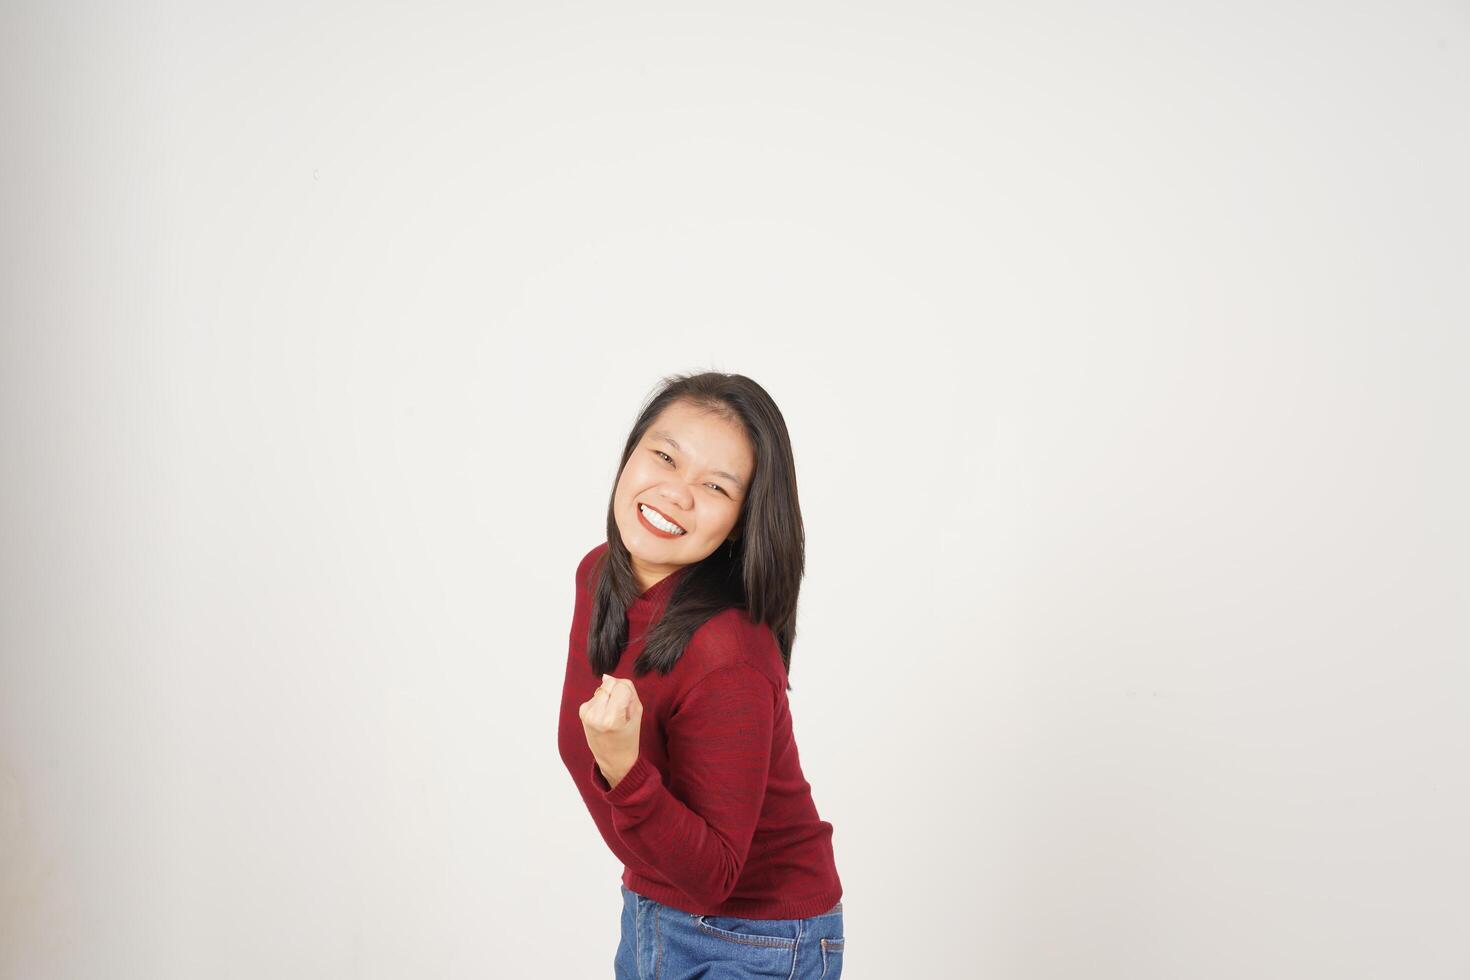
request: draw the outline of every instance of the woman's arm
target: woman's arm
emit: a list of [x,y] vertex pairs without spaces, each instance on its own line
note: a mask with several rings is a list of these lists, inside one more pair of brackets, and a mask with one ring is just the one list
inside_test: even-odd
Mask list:
[[630,850],[694,900],[714,906],[726,901],[739,879],[763,804],[770,765],[777,697],[773,683],[757,669],[744,663],[715,669],[695,683],[672,712],[666,724],[670,785],[666,787],[659,771],[641,755],[613,786],[608,783],[593,762],[593,780],[611,806],[615,831]]

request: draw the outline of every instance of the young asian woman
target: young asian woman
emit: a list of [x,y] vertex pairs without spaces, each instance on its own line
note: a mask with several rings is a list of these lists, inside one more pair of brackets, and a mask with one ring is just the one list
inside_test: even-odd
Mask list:
[[744,375],[705,372],[668,377],[643,407],[626,441],[608,508],[606,538],[583,556],[576,573],[576,595],[559,728],[559,752],[607,845],[623,863],[621,937],[614,959],[615,976],[627,980],[688,975],[761,976],[839,979],[843,957],[842,885],[835,865],[832,824],[820,818],[799,761],[788,697],[797,602],[804,563],[804,537],[792,447],[782,414],[765,389]]

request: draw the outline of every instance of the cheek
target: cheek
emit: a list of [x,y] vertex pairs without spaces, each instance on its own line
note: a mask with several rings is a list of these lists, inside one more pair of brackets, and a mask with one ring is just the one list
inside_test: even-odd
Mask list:
[[631,461],[623,470],[619,477],[616,491],[619,496],[631,496],[638,485],[639,477],[638,467]]
[[709,531],[721,539],[726,537],[735,524],[739,514],[739,507],[725,501],[723,506],[710,509],[709,518],[706,522]]

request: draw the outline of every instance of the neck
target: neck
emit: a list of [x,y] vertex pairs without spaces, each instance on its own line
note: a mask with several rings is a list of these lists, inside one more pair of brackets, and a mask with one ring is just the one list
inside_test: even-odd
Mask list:
[[640,594],[645,592],[683,566],[674,565],[670,566],[664,565],[646,566],[635,557],[630,557],[632,573],[638,590]]

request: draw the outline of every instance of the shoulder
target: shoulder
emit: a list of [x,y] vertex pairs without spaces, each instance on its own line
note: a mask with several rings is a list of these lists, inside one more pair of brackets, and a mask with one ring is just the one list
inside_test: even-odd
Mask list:
[[[731,672],[731,668],[744,667],[752,669],[781,690],[785,690],[785,674],[778,641],[768,625],[753,621],[743,608],[730,607],[714,615],[694,632],[681,659],[686,659],[693,668],[691,682],[695,683],[716,671]],[[733,671],[733,673],[746,673],[750,671]]]
[[590,588],[591,583],[590,578],[592,571],[601,557],[608,549],[608,544],[605,540],[598,543],[585,553],[576,569],[576,583],[579,588]]

